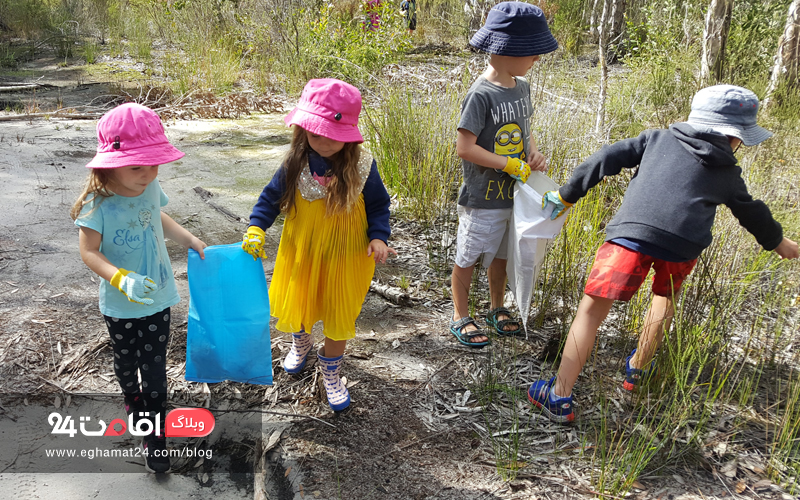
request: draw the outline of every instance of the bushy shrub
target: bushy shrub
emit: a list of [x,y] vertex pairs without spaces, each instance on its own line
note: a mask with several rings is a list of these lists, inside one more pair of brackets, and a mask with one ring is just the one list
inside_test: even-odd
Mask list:
[[727,46],[723,80],[727,82],[733,82],[751,89],[758,94],[762,95],[768,83],[773,61],[784,26],[788,9],[788,1],[768,0],[756,2],[735,2]]
[[394,61],[410,45],[400,26],[400,16],[390,2],[383,2],[376,12],[380,17],[380,26],[373,31],[367,24],[367,14],[346,1],[343,6],[326,3],[317,11],[302,9],[294,11],[291,18],[283,21],[282,37],[278,37],[278,51],[274,55],[279,70],[284,74],[295,77],[298,82],[304,82],[312,78],[323,77],[336,77],[354,84],[366,83],[386,64]]

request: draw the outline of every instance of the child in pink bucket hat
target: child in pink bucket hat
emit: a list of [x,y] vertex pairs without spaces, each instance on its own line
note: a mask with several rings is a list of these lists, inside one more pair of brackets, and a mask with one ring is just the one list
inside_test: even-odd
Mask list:
[[159,116],[149,108],[135,103],[125,103],[103,115],[97,126],[98,144],[96,156],[85,167],[95,169],[107,169],[138,165],[162,165],[182,158],[185,154],[172,146],[166,136]]
[[362,106],[361,95],[357,88],[340,80],[332,79],[316,79],[308,82],[302,92],[300,100],[297,105],[284,119],[287,126],[298,125],[305,130],[339,142],[350,143],[363,143],[364,141],[357,125]]
[[347,340],[355,338],[355,321],[370,285],[376,262],[384,263],[389,254],[397,253],[386,244],[390,235],[389,218],[390,198],[383,184],[372,156],[359,145],[364,141],[357,125],[362,103],[360,91],[351,85],[337,79],[319,79],[308,81],[297,105],[285,119],[286,124],[294,127],[291,145],[282,165],[264,189],[250,216],[250,226],[243,238],[242,248],[255,258],[266,257],[264,249],[265,233],[282,211],[286,214],[269,292],[271,314],[278,318],[275,329],[292,334],[292,348],[282,363],[287,374],[297,374],[302,370],[313,345],[311,329],[319,321],[323,321],[324,345],[317,352],[329,404],[334,411],[342,411],[350,405],[350,395],[339,376]]
[[97,154],[87,166],[91,169],[84,189],[69,213],[79,228],[79,247],[83,262],[102,278],[99,289],[99,304],[111,337],[116,378],[122,389],[130,424],[141,429],[140,424],[147,420],[152,432],[144,438],[145,466],[151,472],[167,472],[170,466],[163,429],[167,398],[166,353],[169,338],[170,308],[180,301],[165,243],[165,236],[197,252],[203,257],[205,244],[160,210],[169,200],[157,181],[159,165],[180,159],[185,155],[169,143],[158,115],[149,108],[133,103],[117,106],[103,116],[97,125],[98,141]]

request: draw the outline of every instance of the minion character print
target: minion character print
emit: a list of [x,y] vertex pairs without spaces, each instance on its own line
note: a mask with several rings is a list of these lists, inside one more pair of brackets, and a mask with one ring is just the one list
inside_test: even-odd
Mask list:
[[524,142],[521,128],[516,123],[512,122],[504,125],[497,131],[494,141],[494,153],[498,155],[520,159],[524,161],[526,157],[524,149]]

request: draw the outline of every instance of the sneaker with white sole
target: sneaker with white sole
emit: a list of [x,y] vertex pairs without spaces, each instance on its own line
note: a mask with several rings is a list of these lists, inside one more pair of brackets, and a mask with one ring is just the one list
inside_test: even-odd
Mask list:
[[571,396],[554,399],[551,396],[551,389],[555,382],[555,376],[549,380],[540,380],[533,383],[528,391],[528,397],[531,403],[542,410],[545,415],[552,421],[559,423],[569,423],[574,421],[575,415],[573,409],[573,399]]
[[646,382],[655,372],[655,360],[651,360],[651,365],[649,370],[643,370],[630,367],[630,361],[636,352],[635,348],[631,353],[631,355],[626,358],[625,365],[626,376],[623,384],[623,388],[628,391],[632,391],[636,387]]

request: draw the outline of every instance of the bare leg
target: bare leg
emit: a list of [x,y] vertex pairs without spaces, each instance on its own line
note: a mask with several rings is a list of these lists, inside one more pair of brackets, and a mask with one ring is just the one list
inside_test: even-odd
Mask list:
[[507,279],[506,269],[507,259],[494,258],[487,270],[487,274],[490,293],[491,309],[503,306],[504,302]]
[[[455,265],[451,277],[451,285],[454,307],[454,313],[453,320],[457,321],[465,317],[469,316],[469,292],[474,269],[475,265],[465,268]],[[489,339],[485,336],[479,336],[471,339],[471,342],[485,342]],[[473,325],[467,325],[461,331],[468,332],[477,330],[477,327]]]
[[345,351],[347,340],[336,341],[329,338],[325,336],[323,351],[322,356],[329,358],[335,358],[343,355]]
[[566,398],[572,394],[572,389],[582,368],[586,362],[594,346],[597,330],[607,316],[613,304],[614,300],[584,294],[570,329],[563,353],[554,388],[555,395]]
[[[495,258],[492,262],[487,270],[487,274],[490,293],[491,309],[502,307],[504,304],[505,293],[507,281],[507,276],[506,269],[507,259],[501,259]],[[498,314],[497,319],[502,320],[511,319],[507,314]],[[512,325],[506,325],[504,330],[508,331],[517,330]]]
[[674,302],[672,297],[654,295],[651,305],[647,312],[643,329],[639,340],[638,347],[630,362],[631,368],[646,370],[650,368],[651,361],[656,351],[661,344],[665,333],[669,329],[674,313]]

